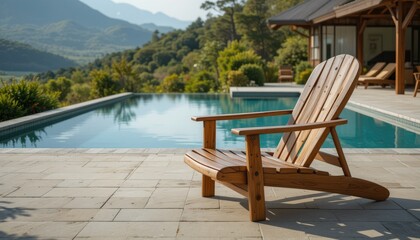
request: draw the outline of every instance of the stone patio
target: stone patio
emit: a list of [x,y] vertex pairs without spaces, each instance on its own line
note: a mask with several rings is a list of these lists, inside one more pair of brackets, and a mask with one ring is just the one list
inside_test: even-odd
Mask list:
[[[41,239],[185,239],[245,239],[249,240],[264,239],[347,239],[360,238],[389,239],[420,239],[420,149],[345,149],[346,154],[353,176],[377,182],[389,188],[392,196],[385,202],[375,202],[354,197],[310,191],[280,188],[266,188],[268,215],[267,221],[256,223],[250,222],[245,198],[218,184],[215,198],[201,198],[201,176],[193,171],[183,163],[183,154],[188,150],[182,149],[0,149],[0,239],[36,240]],[[406,119],[418,130],[420,122],[420,97],[413,98],[409,89],[406,95],[395,95],[394,90],[373,87],[366,90],[358,87],[349,102],[373,113],[383,113],[395,118]],[[280,86],[273,84],[258,91],[276,91]],[[342,174],[333,167],[317,166],[333,173]]]
[[[390,239],[420,239],[420,149],[367,149],[347,150],[347,157],[353,176],[375,181],[388,187],[392,193],[390,199],[384,202],[375,202],[354,197],[310,191],[268,187],[266,191],[268,210],[268,220],[260,223],[250,222],[245,198],[218,184],[215,198],[201,198],[200,193],[201,176],[183,163],[183,149],[0,149],[0,238],[9,239],[204,239],[338,239],[361,238]],[[328,168],[333,173],[339,173],[336,169]]]

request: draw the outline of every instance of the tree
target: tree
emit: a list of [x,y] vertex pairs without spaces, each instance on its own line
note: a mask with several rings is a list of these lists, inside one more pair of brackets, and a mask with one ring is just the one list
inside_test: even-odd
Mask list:
[[181,78],[176,74],[172,74],[172,75],[165,77],[161,85],[161,90],[164,92],[182,92],[184,91],[184,87],[185,85]]
[[230,27],[230,41],[237,40],[239,39],[239,36],[237,32],[236,20],[235,19],[236,14],[242,10],[243,2],[243,0],[218,0],[214,2],[209,0],[204,2],[201,6],[202,9],[207,10],[211,10],[211,9],[223,15],[220,17],[225,20],[228,24]]
[[281,48],[277,51],[278,55],[275,60],[278,65],[288,65],[294,67],[298,64],[303,61],[307,61],[308,56],[307,53],[307,40],[304,38],[300,36],[293,36],[288,38],[287,38],[285,42],[283,43]]
[[58,98],[60,102],[64,101],[67,96],[71,91],[72,82],[68,79],[64,77],[59,77],[56,79],[51,79],[47,82],[45,86],[47,90],[47,91],[52,93],[57,92],[59,97],[60,98]]
[[104,97],[110,95],[114,94],[118,92],[118,85],[112,78],[108,73],[103,70],[94,70],[90,73],[91,83],[92,81],[91,96],[94,98]]
[[268,14],[269,6],[266,0],[248,0],[245,5],[243,12],[237,15],[238,30],[242,35],[244,41],[248,41],[256,53],[266,60],[272,59],[274,52],[279,48],[283,33],[279,31],[274,32],[269,29],[265,20],[271,16]]
[[113,74],[115,79],[118,79],[120,86],[120,88],[126,90],[124,91],[134,92],[138,90],[138,87],[134,78],[134,72],[132,68],[131,64],[127,63],[127,61],[123,58],[119,61],[114,61],[112,64],[112,68]]

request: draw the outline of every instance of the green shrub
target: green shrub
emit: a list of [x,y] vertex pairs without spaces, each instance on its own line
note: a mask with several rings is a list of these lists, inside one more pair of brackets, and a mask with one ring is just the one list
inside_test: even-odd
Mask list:
[[275,60],[279,67],[280,66],[295,66],[300,63],[298,62],[305,61],[306,61],[308,57],[307,50],[307,44],[308,44],[306,39],[300,36],[292,36],[287,38],[285,42],[283,43],[281,48],[277,51],[278,54]]
[[118,83],[112,79],[112,78],[110,74],[102,70],[93,70],[90,74],[91,81],[92,87],[91,92],[91,96],[92,98],[96,98],[108,96],[114,94],[118,92]]
[[0,121],[4,121],[24,116],[25,111],[23,110],[21,106],[19,106],[18,102],[14,100],[5,94],[0,94]]
[[[303,61],[299,63],[294,67],[295,69],[295,82],[298,84],[305,84],[309,76],[313,69],[309,62]],[[301,73],[302,73],[305,72],[302,76],[301,78]],[[306,76],[308,72],[309,72],[309,75],[307,76]]]
[[270,62],[264,66],[263,71],[264,69],[265,82],[277,82],[278,80],[278,71],[279,69],[277,65],[273,62]]
[[[2,112],[7,113],[7,118],[10,119],[37,113],[56,108],[59,106],[58,95],[57,93],[47,93],[42,90],[41,86],[38,82],[34,81],[28,81],[22,80],[18,82],[13,82],[9,84],[4,84],[0,89],[0,93],[4,106],[2,106]],[[16,115],[11,113],[16,109]],[[3,120],[3,113],[0,118]]]
[[185,87],[186,92],[197,93],[197,92],[202,93],[210,92],[211,91],[215,91],[217,87],[215,78],[207,71],[203,70],[196,74],[191,77],[192,78],[187,81],[187,83]]
[[71,91],[71,88],[72,84],[70,80],[65,77],[59,77],[56,79],[51,79],[47,82],[45,86],[48,92],[55,93],[53,92],[58,92],[59,96],[59,101],[63,101],[66,97]]
[[253,81],[259,86],[263,86],[264,84],[265,79],[264,74],[262,67],[256,64],[244,64],[246,65],[242,65],[239,70],[240,71],[247,77],[249,81]]
[[239,70],[240,67],[246,64],[255,64],[262,65],[262,62],[261,57],[256,54],[251,50],[250,51],[242,52],[239,53],[232,57],[228,66],[229,66],[229,70]]
[[228,74],[228,85],[231,86],[238,86],[236,87],[244,86],[248,86],[250,82],[250,81],[246,75],[243,72],[239,71],[229,71]]
[[301,72],[300,73],[298,79],[296,81],[297,84],[306,84],[306,83],[310,76],[312,72],[312,69],[307,69]]
[[172,75],[165,77],[165,78],[160,86],[161,90],[161,92],[183,92],[184,90],[185,85],[182,79],[176,74],[172,74]]

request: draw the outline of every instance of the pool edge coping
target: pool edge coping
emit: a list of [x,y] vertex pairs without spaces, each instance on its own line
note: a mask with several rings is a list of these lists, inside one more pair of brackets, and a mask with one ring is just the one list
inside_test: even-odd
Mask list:
[[18,118],[0,122],[0,136],[4,136],[12,133],[18,131],[28,128],[37,126],[60,118],[64,118],[78,113],[85,112],[91,110],[100,106],[106,105],[123,99],[128,98],[134,95],[134,93],[128,92],[91,100],[84,102],[72,105],[51,110]]

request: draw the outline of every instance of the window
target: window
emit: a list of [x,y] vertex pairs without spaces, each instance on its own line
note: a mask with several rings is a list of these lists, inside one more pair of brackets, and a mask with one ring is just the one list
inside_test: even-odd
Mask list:
[[355,56],[357,51],[356,46],[356,26],[322,26],[322,59],[325,60],[330,58],[333,56],[341,54],[349,54]]

